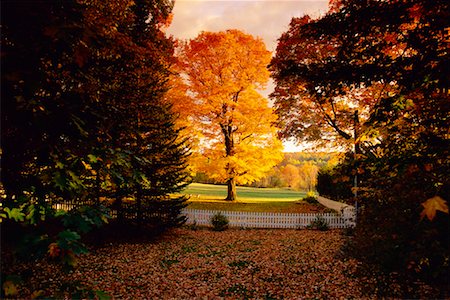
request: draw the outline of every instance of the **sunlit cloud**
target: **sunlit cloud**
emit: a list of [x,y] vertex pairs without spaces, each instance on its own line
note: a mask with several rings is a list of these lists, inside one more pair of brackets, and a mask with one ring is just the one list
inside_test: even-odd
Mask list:
[[317,16],[323,13],[327,10],[328,1],[261,1],[241,0],[218,1],[212,0],[205,1],[199,0],[177,0],[173,11],[174,15],[173,23],[167,32],[177,38],[184,39],[189,39],[194,38],[202,31],[220,31],[228,29],[238,29],[253,35],[261,37],[270,51],[276,50],[276,43],[281,34],[288,29],[289,23],[292,17],[298,17],[308,14],[313,16]]

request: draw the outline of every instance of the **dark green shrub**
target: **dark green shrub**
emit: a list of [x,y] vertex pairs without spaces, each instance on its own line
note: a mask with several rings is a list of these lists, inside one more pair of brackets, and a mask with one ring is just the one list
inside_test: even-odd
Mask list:
[[307,202],[307,203],[316,205],[319,204],[319,203],[316,197],[312,196],[308,196],[304,198],[303,197],[303,201]]
[[327,221],[321,216],[317,216],[315,220],[312,221],[310,225],[307,226],[308,229],[314,229],[322,231],[325,231],[329,229],[329,226]]
[[213,230],[216,231],[223,231],[227,229],[228,227],[229,221],[227,217],[219,212],[220,213],[217,213],[211,217],[211,225],[213,226]]
[[[317,183],[316,188],[318,193],[323,196],[335,200],[342,200],[353,199],[353,195],[352,191],[354,176],[355,164],[352,153],[347,153],[342,163],[338,165],[333,168],[324,168],[320,169],[317,178]],[[364,177],[360,174],[359,176],[360,180]]]
[[332,169],[328,168],[323,168],[321,169],[320,169],[317,175],[317,183],[316,188],[319,194],[326,197],[330,197],[333,193],[333,187],[334,189],[333,182],[333,178]]
[[[353,255],[368,265],[372,265],[387,273],[395,272],[407,277],[412,281],[419,279],[434,285],[448,286],[450,254],[448,250],[450,246],[450,215],[438,210],[433,220],[420,216],[423,209],[422,203],[433,197],[438,196],[445,200],[447,205],[450,186],[448,179],[450,165],[448,148],[437,142],[431,143],[424,136],[422,141],[418,138],[408,138],[396,139],[386,146],[379,145],[380,150],[374,149],[380,153],[389,149],[388,155],[378,157],[362,156],[359,162],[359,168],[366,173],[371,173],[360,184],[361,188],[358,192],[358,199],[361,205],[358,214],[357,223],[351,245]],[[406,291],[405,298],[421,298],[413,291]]]

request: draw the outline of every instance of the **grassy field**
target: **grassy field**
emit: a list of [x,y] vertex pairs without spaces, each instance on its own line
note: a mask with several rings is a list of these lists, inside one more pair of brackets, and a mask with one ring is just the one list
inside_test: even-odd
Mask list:
[[322,212],[326,209],[320,205],[313,205],[300,201],[306,194],[305,192],[295,191],[287,189],[273,188],[261,188],[237,187],[237,192],[238,200],[231,202],[225,200],[227,192],[227,186],[223,185],[216,185],[193,183],[183,193],[189,195],[188,208],[197,209],[217,210],[228,211],[242,211],[265,212],[303,213],[312,212]]
[[[237,187],[237,194],[238,198],[236,202],[247,203],[255,203],[297,201],[306,196],[306,192],[295,191],[287,189],[275,188],[261,188],[241,187]],[[225,199],[227,194],[227,185],[214,185],[208,184],[192,183],[184,192],[184,194],[191,195],[191,200],[214,201]]]

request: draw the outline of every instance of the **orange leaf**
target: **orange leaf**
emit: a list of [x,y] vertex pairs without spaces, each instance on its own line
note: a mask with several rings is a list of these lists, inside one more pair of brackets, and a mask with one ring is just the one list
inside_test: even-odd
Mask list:
[[436,211],[440,211],[448,214],[449,213],[449,209],[444,199],[443,199],[439,196],[435,196],[431,198],[430,198],[421,204],[424,208],[421,214],[421,220],[426,215],[429,220],[433,220],[436,214]]
[[31,299],[36,299],[40,297],[43,297],[45,294],[43,290],[37,290],[33,292],[31,296]]
[[13,296],[17,295],[18,291],[16,286],[13,282],[8,280],[3,283],[3,289],[6,297],[7,296]]
[[55,257],[59,256],[60,252],[60,249],[57,243],[51,243],[48,247],[48,253],[50,257]]

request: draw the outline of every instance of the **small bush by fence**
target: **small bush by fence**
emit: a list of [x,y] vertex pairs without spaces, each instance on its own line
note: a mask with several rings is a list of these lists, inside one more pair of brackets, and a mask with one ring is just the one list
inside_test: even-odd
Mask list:
[[230,227],[255,228],[291,228],[289,229],[305,228],[313,222],[318,217],[322,217],[331,229],[338,228],[345,228],[354,226],[354,210],[347,209],[342,214],[328,213],[321,214],[311,213],[302,213],[298,214],[292,213],[279,213],[257,212],[222,211],[210,210],[185,209],[182,210],[182,214],[186,216],[187,220],[186,224],[193,224],[206,226],[210,226],[211,217],[218,213],[220,213],[228,218]]

